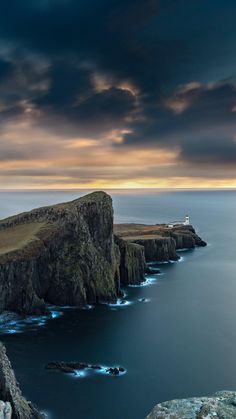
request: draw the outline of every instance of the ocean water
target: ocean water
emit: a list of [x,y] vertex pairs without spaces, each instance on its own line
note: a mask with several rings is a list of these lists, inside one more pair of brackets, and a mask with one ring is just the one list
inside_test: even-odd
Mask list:
[[[180,253],[180,262],[160,265],[162,274],[150,276],[147,284],[142,287],[129,287],[125,290],[127,305],[88,307],[83,310],[72,308],[52,308],[53,318],[37,318],[25,319],[20,323],[15,320],[0,327],[1,338],[4,342],[25,396],[35,403],[53,419],[143,419],[156,403],[169,399],[210,394],[223,389],[236,390],[236,236],[235,232],[236,218],[236,191],[190,191],[116,192],[112,191],[116,222],[159,223],[181,218],[187,213],[200,236],[208,242],[208,247]],[[82,193],[74,192],[0,192],[0,218],[38,206],[74,199]],[[101,364],[107,366],[122,365],[128,372],[119,378],[102,374],[88,374],[81,377],[43,369],[46,363],[55,360],[75,360]]]

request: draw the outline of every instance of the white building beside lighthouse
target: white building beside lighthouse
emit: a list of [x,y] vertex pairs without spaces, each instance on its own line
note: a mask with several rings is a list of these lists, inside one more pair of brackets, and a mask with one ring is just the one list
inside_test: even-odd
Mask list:
[[173,228],[175,226],[179,225],[183,225],[187,226],[190,225],[190,219],[189,215],[186,215],[184,220],[180,221],[174,221],[169,223],[168,226],[169,228]]

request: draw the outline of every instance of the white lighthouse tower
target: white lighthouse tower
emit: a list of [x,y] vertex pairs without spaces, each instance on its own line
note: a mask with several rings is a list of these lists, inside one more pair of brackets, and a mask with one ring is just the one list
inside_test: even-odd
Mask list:
[[186,215],[185,218],[184,225],[190,225],[190,220],[189,215]]

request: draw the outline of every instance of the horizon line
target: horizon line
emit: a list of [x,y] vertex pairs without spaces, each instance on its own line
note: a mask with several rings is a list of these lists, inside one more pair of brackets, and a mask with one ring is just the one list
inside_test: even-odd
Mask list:
[[135,188],[51,188],[53,189],[47,188],[0,188],[0,192],[62,192],[85,191],[114,191],[152,191],[156,190],[160,191],[164,191],[168,190],[173,191],[187,190],[192,191],[236,191],[236,187],[218,187],[220,188],[212,187],[156,187],[137,187]]

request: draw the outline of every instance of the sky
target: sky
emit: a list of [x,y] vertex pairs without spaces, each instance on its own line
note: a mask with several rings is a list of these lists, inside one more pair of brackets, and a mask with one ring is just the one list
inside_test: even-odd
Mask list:
[[236,0],[1,0],[0,9],[0,188],[12,189],[121,188],[236,188]]

